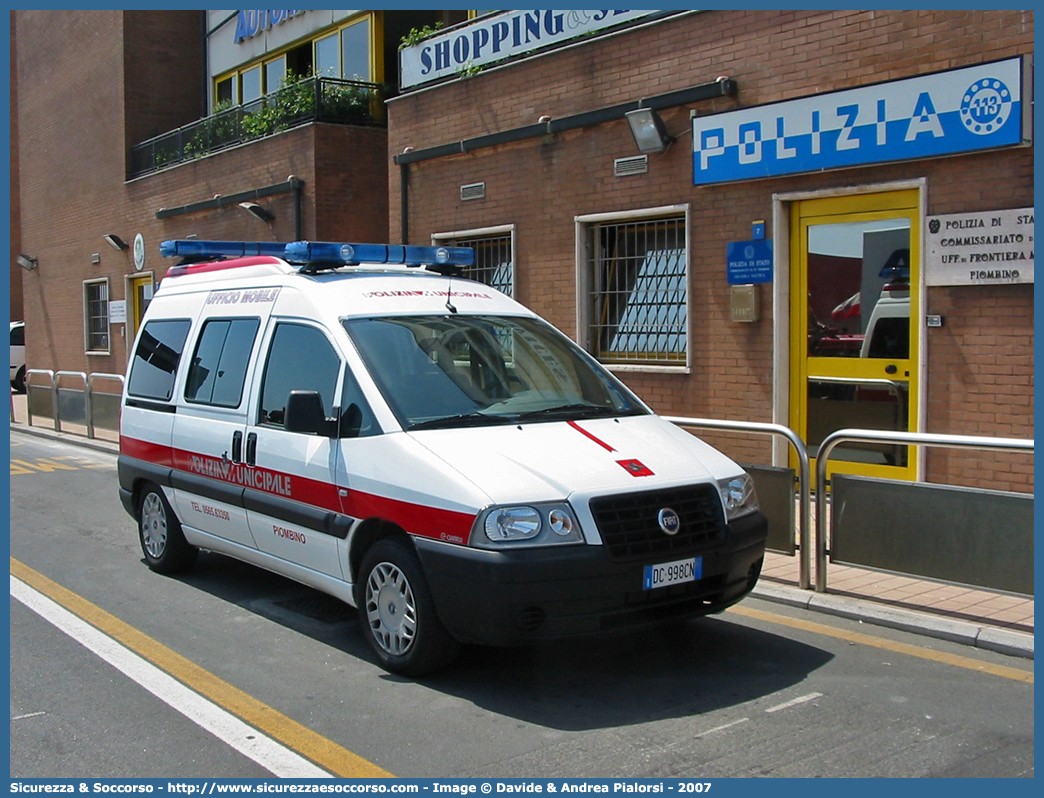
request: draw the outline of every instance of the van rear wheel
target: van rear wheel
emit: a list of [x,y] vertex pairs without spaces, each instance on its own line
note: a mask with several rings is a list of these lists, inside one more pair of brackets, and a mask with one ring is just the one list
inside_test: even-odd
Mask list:
[[186,570],[196,561],[198,549],[188,544],[184,537],[180,524],[167,501],[161,487],[149,482],[143,488],[140,495],[139,510],[139,537],[143,554],[150,569],[159,573],[170,574]]
[[438,617],[419,559],[408,541],[391,538],[378,541],[372,546],[363,559],[355,589],[363,635],[384,667],[391,671],[413,677],[430,674],[448,665],[457,655],[458,643],[447,631]]

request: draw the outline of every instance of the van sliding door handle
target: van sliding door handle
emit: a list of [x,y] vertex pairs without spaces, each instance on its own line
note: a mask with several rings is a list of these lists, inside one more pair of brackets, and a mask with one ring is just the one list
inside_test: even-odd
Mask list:
[[256,465],[257,434],[252,432],[248,434],[246,448],[246,464],[252,467]]
[[236,431],[233,436],[232,447],[232,463],[240,463],[242,460],[242,453],[243,433],[240,431]]

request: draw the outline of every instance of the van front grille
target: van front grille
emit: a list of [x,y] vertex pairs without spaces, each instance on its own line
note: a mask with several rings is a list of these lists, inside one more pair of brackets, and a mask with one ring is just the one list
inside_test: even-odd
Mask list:
[[[720,496],[714,485],[703,484],[675,488],[599,497],[591,500],[590,507],[604,544],[613,559],[619,561],[641,559],[647,561],[668,561],[673,557],[698,552],[725,538],[725,525]],[[663,509],[673,510],[680,519],[680,528],[675,535],[666,534],[660,526],[659,515]]]

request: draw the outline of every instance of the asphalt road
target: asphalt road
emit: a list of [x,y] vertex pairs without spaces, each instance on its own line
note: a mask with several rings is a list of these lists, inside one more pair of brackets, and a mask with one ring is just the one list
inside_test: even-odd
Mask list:
[[[338,774],[413,777],[808,777],[1033,776],[1033,682],[1028,661],[750,600],[721,615],[642,634],[515,650],[468,647],[452,670],[417,682],[390,675],[376,665],[359,634],[354,610],[310,589],[206,551],[192,571],[176,579],[152,574],[142,562],[134,523],[118,503],[114,456],[13,431],[11,450],[11,777],[256,777],[305,766]],[[61,630],[62,606],[91,621],[85,632]],[[138,651],[141,663],[120,666],[109,648]],[[51,596],[59,610],[29,609],[39,596]]]

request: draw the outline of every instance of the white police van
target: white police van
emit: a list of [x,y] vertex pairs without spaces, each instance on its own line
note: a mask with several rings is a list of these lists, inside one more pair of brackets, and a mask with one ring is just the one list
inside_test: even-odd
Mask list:
[[408,675],[427,674],[451,662],[460,642],[505,645],[633,628],[720,611],[750,593],[760,573],[767,526],[748,475],[726,456],[662,419],[580,348],[530,311],[494,289],[460,276],[474,256],[472,249],[348,244],[173,241],[161,245],[161,254],[185,258],[166,273],[137,335],[122,402],[119,472],[121,502],[137,521],[145,561],[156,572],[173,573],[191,566],[200,548],[227,554],[327,592],[358,608],[363,634],[385,668]]

